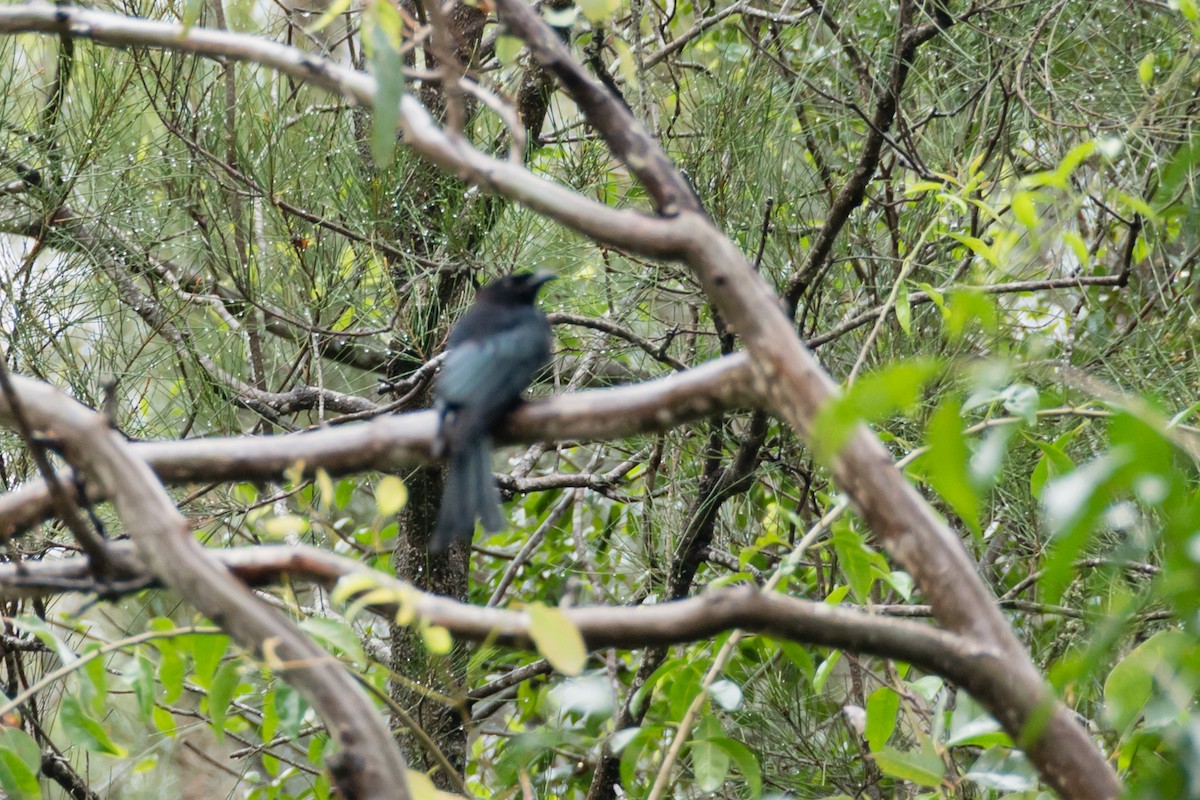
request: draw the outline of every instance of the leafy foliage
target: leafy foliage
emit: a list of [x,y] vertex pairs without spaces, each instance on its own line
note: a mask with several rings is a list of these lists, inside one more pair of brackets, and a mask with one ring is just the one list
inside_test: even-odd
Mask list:
[[[668,797],[887,796],[1037,797],[1037,778],[1014,744],[964,692],[908,665],[745,635],[711,682],[705,680],[727,638],[668,649],[587,653],[558,610],[559,602],[655,603],[715,586],[779,580],[778,591],[897,616],[923,613],[923,599],[843,504],[825,466],[858,423],[869,423],[957,531],[1019,633],[1138,797],[1199,796],[1200,490],[1197,480],[1197,257],[1196,4],[1036,3],[963,9],[914,55],[870,183],[799,298],[797,323],[845,390],[818,423],[812,449],[747,412],[624,442],[531,448],[496,465],[511,473],[508,530],[478,539],[465,596],[473,603],[527,608],[539,653],[482,645],[466,656],[446,631],[410,616],[386,622],[359,612],[372,597],[284,583],[271,597],[363,682],[406,729],[419,724],[436,786],[481,796],[583,797],[604,758],[614,758],[624,796],[646,798],[690,709],[698,709],[668,778]],[[332,5],[324,16],[289,5],[145,2],[116,10],[269,36],[367,68],[378,80],[384,108],[374,116],[259,66],[24,36],[0,39],[8,86],[0,102],[0,195],[0,327],[10,368],[45,378],[100,408],[113,378],[117,426],[134,439],[276,433],[338,422],[351,408],[275,408],[248,398],[309,385],[375,401],[380,381],[403,381],[438,352],[445,329],[469,298],[469,280],[535,264],[563,272],[545,305],[594,322],[557,326],[556,366],[536,394],[637,380],[716,358],[737,341],[687,271],[586,241],[419,163],[393,136],[403,91],[440,109],[433,81],[413,73],[411,10],[380,2]],[[785,295],[809,266],[842,188],[861,166],[880,94],[890,85],[899,20],[892,6],[861,1],[816,14],[785,4],[589,3],[544,9],[581,57],[592,57],[689,177],[710,214]],[[254,660],[161,591],[94,606],[70,594],[48,605],[7,602],[6,632],[38,646],[6,653],[0,785],[10,798],[39,796],[49,780],[40,752],[56,750],[103,795],[179,796],[196,774],[220,791],[263,800],[330,796],[320,762],[329,737],[269,659]],[[316,545],[393,574],[409,536],[394,517],[425,501],[413,476],[301,477],[282,482],[176,489],[197,536],[215,548],[262,542]],[[645,192],[580,125],[577,109],[554,93],[523,153],[531,170],[614,206],[650,210]],[[539,78],[519,45],[489,19],[471,72],[494,96],[534,98]],[[468,729],[463,787],[448,785],[440,739],[426,706]],[[474,105],[462,135],[499,155],[520,149],[498,115]],[[10,491],[37,473],[26,446],[0,434],[0,479]],[[70,539],[55,523],[14,542],[13,558],[52,559]],[[412,631],[445,684],[426,684],[401,654],[400,631]],[[385,705],[400,685],[418,694],[422,708]],[[418,382],[395,410],[418,408],[426,383]],[[936,7],[900,4],[922,19]],[[103,505],[96,518],[121,535]],[[419,798],[438,790],[416,779]]]

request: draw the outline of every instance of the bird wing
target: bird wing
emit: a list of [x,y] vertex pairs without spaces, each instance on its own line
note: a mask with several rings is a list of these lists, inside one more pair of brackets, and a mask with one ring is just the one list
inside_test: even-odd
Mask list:
[[471,410],[482,425],[488,427],[517,400],[548,358],[549,346],[545,331],[540,324],[515,326],[488,336],[459,343],[449,351],[437,383],[437,395],[439,402],[450,408]]

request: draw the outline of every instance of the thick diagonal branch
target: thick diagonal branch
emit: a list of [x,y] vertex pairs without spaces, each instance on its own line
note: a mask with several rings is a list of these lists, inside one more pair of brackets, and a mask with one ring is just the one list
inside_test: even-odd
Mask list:
[[[250,590],[203,549],[149,467],[130,452],[129,444],[104,419],[51,387],[14,376],[11,383],[34,429],[55,441],[68,460],[110,498],[125,530],[137,548],[138,556],[151,576],[177,592],[300,691],[324,719],[339,751],[328,760],[333,782],[344,797],[358,799],[407,798],[405,762],[381,716],[350,673],[303,634],[292,621],[254,597]],[[0,394],[0,423],[12,424],[10,397]]]

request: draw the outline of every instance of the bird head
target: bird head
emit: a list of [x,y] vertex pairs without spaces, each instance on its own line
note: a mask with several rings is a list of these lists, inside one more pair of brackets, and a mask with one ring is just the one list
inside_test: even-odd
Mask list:
[[549,281],[557,279],[557,275],[548,271],[520,271],[504,276],[479,289],[480,296],[495,302],[514,304],[532,304],[542,286]]

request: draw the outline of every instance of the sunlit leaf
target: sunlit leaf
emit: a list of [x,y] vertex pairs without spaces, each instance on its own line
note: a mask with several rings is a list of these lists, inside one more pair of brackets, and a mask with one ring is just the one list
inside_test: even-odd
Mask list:
[[297,515],[288,514],[269,518],[261,522],[261,527],[264,535],[271,539],[280,540],[297,537],[309,530],[309,521]]
[[869,695],[866,702],[866,728],[863,735],[873,753],[882,749],[896,728],[900,704],[900,696],[889,687],[880,687]]
[[1037,227],[1039,220],[1039,214],[1033,196],[1028,192],[1022,192],[1015,193],[1011,201],[1011,209],[1016,220],[1026,227],[1031,229]]
[[444,655],[450,652],[453,645],[452,636],[447,628],[436,625],[423,625],[420,629],[423,641],[428,651],[435,655]]
[[577,675],[582,671],[587,655],[586,646],[578,629],[560,609],[533,602],[527,607],[526,612],[530,619],[530,636],[539,652],[558,671],[567,675]]
[[431,780],[425,773],[409,769],[406,776],[406,780],[408,787],[408,793],[412,800],[438,800],[440,794]]
[[405,506],[408,500],[408,489],[404,482],[398,477],[389,475],[383,478],[375,487],[375,498],[377,507],[381,516],[390,517],[394,515]]
[[1145,54],[1139,62],[1138,67],[1138,74],[1139,80],[1144,86],[1148,86],[1153,82],[1156,59],[1156,54],[1152,51]]

